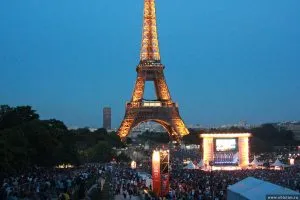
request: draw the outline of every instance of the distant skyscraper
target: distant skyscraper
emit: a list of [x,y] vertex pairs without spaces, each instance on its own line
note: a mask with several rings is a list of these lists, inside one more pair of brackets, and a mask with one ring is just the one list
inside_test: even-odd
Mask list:
[[103,110],[103,128],[107,129],[111,129],[111,108],[109,107],[104,107]]

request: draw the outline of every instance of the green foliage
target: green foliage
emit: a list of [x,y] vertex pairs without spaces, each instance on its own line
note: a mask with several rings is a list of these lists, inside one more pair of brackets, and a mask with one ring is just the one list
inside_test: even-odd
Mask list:
[[124,145],[120,139],[120,138],[117,134],[116,132],[113,132],[106,135],[104,134],[101,134],[103,140],[107,141],[109,143],[114,147],[120,148],[124,147]]
[[114,156],[113,153],[112,147],[123,147],[124,145],[120,140],[116,133],[108,134],[105,129],[99,129],[94,132],[90,132],[89,128],[83,128],[75,130],[68,130],[64,123],[58,120],[53,119],[45,120],[40,120],[38,114],[29,106],[10,107],[6,105],[1,105],[0,110],[0,172],[12,172],[26,169],[35,165],[39,166],[52,167],[58,164],[67,163],[78,165],[81,162],[105,162],[110,160]]
[[258,127],[251,130],[253,136],[257,137],[261,139],[269,142],[274,145],[280,145],[293,143],[293,138],[294,136],[292,131],[289,131],[283,128],[276,128],[274,125],[270,124],[264,124],[260,127]]
[[256,152],[272,151],[274,146],[278,145],[282,146],[287,145],[295,145],[296,143],[293,138],[294,138],[293,132],[285,129],[283,128],[277,128],[272,124],[263,124],[262,126],[255,128],[251,129],[250,132],[251,132],[253,136],[250,143],[251,145],[251,151]]
[[132,144],[133,143],[132,138],[128,137],[126,139],[126,144]]
[[271,145],[267,142],[263,140],[258,137],[254,137],[250,138],[250,152],[256,153],[267,152],[271,152],[273,149],[272,145]]
[[[127,156],[122,154],[116,157],[112,147],[120,148],[124,146],[119,137],[115,132],[107,133],[106,129],[99,129],[93,132],[86,128],[82,128],[75,130],[68,130],[64,123],[56,119],[40,120],[38,114],[29,106],[23,106],[11,107],[7,105],[0,105],[0,172],[13,172],[30,168],[35,165],[49,167],[64,163],[78,164],[88,162],[105,162],[110,161],[114,157],[119,161],[127,162],[131,160]],[[251,132],[254,136],[250,139],[251,151],[254,152],[271,151],[273,146],[278,145],[291,145],[296,144],[293,138],[293,132],[275,127],[271,124],[266,124],[262,126],[249,130],[232,127],[228,129],[216,129],[206,130],[204,132]],[[155,133],[147,131],[138,136],[138,140],[156,143],[167,143],[170,141],[168,133]],[[197,131],[190,130],[190,135],[183,137],[184,142],[190,144],[201,144],[199,136],[204,130]],[[130,144],[130,139],[126,142]]]
[[14,169],[19,167],[20,166],[25,166],[29,164],[28,158],[28,154],[29,152],[25,150],[27,149],[29,144],[27,139],[23,137],[23,133],[21,129],[15,128],[13,129],[7,129],[0,132],[0,140],[2,144],[1,153],[0,152],[1,155],[0,160],[3,162],[0,162],[0,170],[6,171],[6,169],[10,167]]
[[121,154],[117,156],[117,161],[120,162],[130,162],[131,160],[126,154],[122,152]]
[[112,149],[111,151],[111,146],[108,142],[104,141],[99,141],[96,145],[88,149],[87,148],[88,162],[106,162],[111,161],[111,160],[113,156]]
[[189,133],[190,132],[188,135],[184,136],[183,137],[183,142],[186,144],[195,144],[199,145],[200,144],[200,140],[201,140],[199,137],[200,134],[204,132],[203,130],[199,131],[196,131],[192,129],[189,129]]
[[26,106],[10,107],[7,105],[1,105],[0,108],[0,130],[6,129],[7,128],[11,128],[13,127],[32,120],[39,119],[39,115],[35,113],[35,110],[31,110],[33,109],[29,106]]

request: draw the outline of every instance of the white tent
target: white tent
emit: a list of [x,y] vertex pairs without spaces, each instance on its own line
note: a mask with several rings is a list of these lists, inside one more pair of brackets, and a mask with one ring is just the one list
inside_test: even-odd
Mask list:
[[289,166],[282,163],[277,159],[276,160],[272,165],[271,163],[271,166],[278,167],[285,167]]
[[202,168],[204,165],[203,160],[200,160],[198,164],[197,163],[197,167]]
[[264,181],[252,177],[248,177],[233,185],[228,186],[227,191],[227,199],[232,200],[255,200],[266,199],[266,196],[274,194],[279,195],[299,195],[299,193],[295,191],[273,184],[269,182]]
[[190,161],[187,166],[186,166],[182,169],[197,169],[197,166],[192,163],[194,162]]
[[258,166],[263,165],[263,163],[258,161],[255,155],[254,158],[252,162],[249,164],[253,166]]

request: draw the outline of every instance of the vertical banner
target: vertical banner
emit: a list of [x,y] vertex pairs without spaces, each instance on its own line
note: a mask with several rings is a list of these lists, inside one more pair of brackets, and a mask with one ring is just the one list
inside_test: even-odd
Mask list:
[[208,166],[209,166],[209,162],[212,161],[213,161],[214,157],[214,142],[213,137],[204,137],[203,140],[203,160],[205,165]]
[[161,185],[160,168],[160,152],[154,150],[152,156],[152,189],[155,194],[159,197],[161,192]]
[[239,155],[239,166],[243,168],[248,166],[249,164],[249,144],[248,146],[249,141],[248,137],[239,137],[238,141]]
[[169,151],[167,150],[165,150],[160,152],[161,154],[161,185],[161,196],[164,197],[169,193]]

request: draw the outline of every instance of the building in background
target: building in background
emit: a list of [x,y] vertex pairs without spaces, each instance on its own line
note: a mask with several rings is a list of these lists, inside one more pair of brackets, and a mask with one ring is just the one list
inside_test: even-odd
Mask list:
[[166,132],[167,135],[167,131],[159,124],[155,122],[149,121],[145,122],[143,122],[136,126],[132,128],[129,135],[131,138],[135,138],[139,135],[147,131],[157,133],[162,132]]
[[107,129],[108,130],[112,129],[111,128],[111,108],[109,107],[104,107],[103,110],[103,128]]

